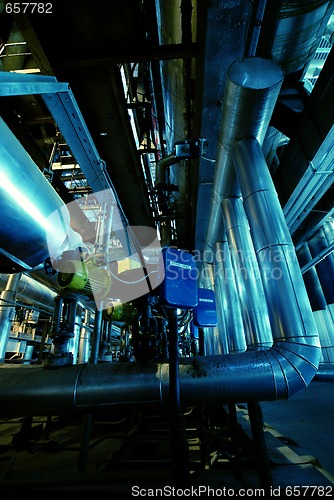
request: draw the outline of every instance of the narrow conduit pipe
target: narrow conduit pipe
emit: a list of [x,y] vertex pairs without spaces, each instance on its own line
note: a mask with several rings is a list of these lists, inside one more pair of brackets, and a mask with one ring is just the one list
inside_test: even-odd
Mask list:
[[[334,304],[334,289],[333,285],[334,271],[334,258],[331,252],[327,257],[319,261],[315,266],[322,288],[327,304]],[[322,227],[316,231],[312,237],[308,242],[308,245],[313,259],[316,259],[322,252],[326,252],[328,246],[328,242],[324,231]]]
[[[12,325],[12,321],[15,315],[15,303],[18,287],[21,277],[21,273],[17,273],[9,275],[5,290],[1,293],[0,302],[0,362],[4,362],[5,357],[6,353],[6,349]],[[12,305],[5,305],[9,303]]]
[[217,147],[217,153],[213,183],[209,223],[206,237],[205,250],[208,254],[213,253],[216,241],[222,241],[224,234],[223,221],[221,211],[221,203],[224,198],[240,197],[240,192],[231,155],[231,147],[234,141],[243,137],[253,136],[262,144],[264,140],[277,98],[283,81],[284,75],[282,68],[275,62],[257,57],[251,57],[238,60],[232,63],[228,70],[225,90],[222,107],[222,122]]
[[[319,337],[292,241],[260,145],[256,139],[245,139],[237,143],[233,149],[235,161],[254,244],[263,280],[274,341],[271,349],[215,356],[199,356],[179,359],[180,406],[266,401],[288,398],[306,388],[317,372],[321,354]],[[44,370],[38,366],[18,367],[3,364],[0,369],[0,416],[54,414],[110,410],[116,405],[133,406],[138,407],[144,404],[167,409],[169,402],[169,363],[116,363],[96,365],[74,365],[54,370]]]
[[225,223],[226,233],[233,265],[241,305],[246,339],[247,349],[251,350],[268,349],[273,343],[266,301],[260,272],[251,237],[248,220],[244,210],[243,204],[241,198],[225,198],[222,203]]
[[227,335],[227,331],[225,318],[224,313],[224,303],[226,300],[225,295],[222,289],[219,278],[217,280],[217,266],[218,265],[214,264],[215,272],[215,292],[217,312],[217,320],[218,324],[217,324],[219,340],[222,347],[222,354],[227,354],[230,352]]

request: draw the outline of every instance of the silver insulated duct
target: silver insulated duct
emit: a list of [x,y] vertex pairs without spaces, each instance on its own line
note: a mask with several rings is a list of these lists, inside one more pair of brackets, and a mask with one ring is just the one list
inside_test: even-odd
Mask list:
[[[16,297],[18,301],[41,309],[46,311],[52,313],[54,309],[54,300],[56,293],[51,290],[46,286],[33,279],[29,276],[22,274],[18,286],[17,293],[17,297]],[[4,291],[10,275],[4,274],[0,274],[0,290]]]
[[[269,349],[211,356],[197,356],[179,359],[180,402],[182,406],[205,405],[286,399],[303,390],[311,382],[317,371],[321,354],[319,337],[292,242],[260,145],[266,131],[266,122],[270,117],[282,78],[282,71],[275,63],[255,59],[238,61],[229,75],[228,93],[237,109],[232,106],[230,98],[225,98],[225,111],[229,117],[223,119],[228,141],[228,149],[221,142],[220,149],[226,148],[221,158],[225,166],[219,165],[220,176],[216,175],[215,187],[219,196],[242,195],[263,282],[274,344]],[[56,370],[48,370],[38,366],[23,366],[3,365],[0,369],[0,415],[40,415],[112,410],[115,404],[129,407],[147,405],[169,407],[169,363],[105,363],[67,366]],[[232,152],[235,159],[241,191],[232,189],[236,187],[237,179],[232,161]],[[254,138],[242,140],[232,149],[232,142],[245,136],[251,137],[254,129]],[[254,112],[247,115],[244,110]],[[259,107],[259,115],[254,113]]]
[[240,298],[240,303],[242,307],[243,322],[247,346],[247,349],[266,349],[272,346],[272,339],[267,307],[260,273],[249,229],[249,224],[244,209],[241,198],[230,198],[224,200],[222,204],[224,216],[227,239],[229,243],[230,250],[233,267]]
[[240,197],[240,190],[236,178],[231,155],[231,146],[235,140],[245,137],[255,137],[262,145],[283,80],[284,75],[280,66],[272,61],[256,57],[252,57],[235,61],[228,70],[226,88],[223,101],[223,116],[217,148],[217,153],[213,183],[210,215],[205,248],[207,254],[213,253],[216,241],[223,241],[224,231],[221,209],[221,203],[224,198]]
[[0,134],[1,138],[0,151],[0,209],[2,217],[2,222],[0,226],[0,271],[11,273],[23,270],[30,270],[44,262],[49,256],[51,247],[54,255],[59,255],[75,241],[77,246],[82,243],[81,237],[70,228],[70,215],[65,204],[12,132],[2,118],[0,118]]

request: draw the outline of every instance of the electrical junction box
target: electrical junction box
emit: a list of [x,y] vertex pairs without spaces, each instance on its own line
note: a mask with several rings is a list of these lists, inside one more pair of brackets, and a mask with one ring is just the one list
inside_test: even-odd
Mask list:
[[214,291],[209,289],[199,288],[198,291],[198,303],[197,307],[193,310],[193,319],[195,326],[200,327],[212,327],[217,326],[218,322],[217,315],[216,302],[215,295]]
[[195,260],[193,255],[189,252],[171,247],[162,249],[165,272],[165,277],[160,289],[160,297],[165,306],[182,309],[194,309],[198,303],[197,269]]

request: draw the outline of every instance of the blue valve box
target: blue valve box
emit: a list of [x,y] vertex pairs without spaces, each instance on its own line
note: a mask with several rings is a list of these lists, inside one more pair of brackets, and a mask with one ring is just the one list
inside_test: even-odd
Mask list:
[[193,318],[194,324],[198,327],[213,327],[218,325],[217,313],[215,295],[214,291],[209,289],[199,288],[198,291],[198,303],[197,307],[193,310]]
[[183,309],[194,309],[198,303],[198,295],[197,272],[196,263],[193,255],[189,252],[171,247],[162,249],[165,271],[165,278],[161,285],[160,294],[162,301],[166,306]]

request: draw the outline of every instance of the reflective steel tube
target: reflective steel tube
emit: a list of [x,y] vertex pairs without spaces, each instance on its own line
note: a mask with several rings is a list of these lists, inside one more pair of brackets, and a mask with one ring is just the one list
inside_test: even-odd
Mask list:
[[[204,338],[205,354],[209,355],[222,354],[224,351],[224,346],[222,342],[220,337],[218,325],[214,327],[204,327]],[[214,269],[212,264],[204,262],[201,274],[201,284],[204,288],[209,289],[215,291],[214,274]],[[216,307],[219,307],[218,303]]]
[[283,72],[280,66],[272,61],[256,57],[251,57],[235,61],[230,67],[227,73],[227,80],[222,109],[222,121],[217,148],[209,224],[206,239],[206,250],[213,250],[216,242],[221,241],[224,231],[222,224],[221,203],[223,199],[240,195],[240,190],[236,177],[231,154],[231,146],[235,140],[249,136],[255,137],[261,143],[263,142],[281,86],[283,79]]
[[[329,254],[326,258],[317,263],[315,266],[327,304],[334,304],[334,289],[333,285],[334,273],[334,259],[333,254]],[[312,257],[315,258],[323,251],[328,247],[328,242],[323,228],[322,227],[317,230],[309,241],[308,244]]]
[[235,280],[235,277],[227,241],[216,243],[216,249],[215,256],[217,272],[215,278],[219,285],[221,292],[221,301],[219,306],[224,316],[226,334],[228,345],[228,352],[234,353],[246,351],[247,347],[244,330],[240,301]]
[[[51,290],[46,286],[33,279],[29,276],[22,274],[18,286],[16,298],[19,302],[23,302],[32,306],[43,309],[49,312],[52,312],[54,308],[54,300],[56,293]],[[5,289],[9,275],[7,274],[0,274],[0,289],[1,291]]]
[[[324,310],[326,307],[326,302],[319,278],[315,267],[314,266],[302,275],[303,277],[306,288],[310,302],[313,311]],[[301,268],[313,259],[307,242],[305,242],[300,248],[297,252],[297,257]]]
[[0,209],[2,216],[2,223],[0,227],[0,238],[1,242],[0,257],[0,270],[10,273],[32,268],[44,262],[46,258],[50,255],[49,246],[56,252],[67,245],[67,240],[70,230],[70,217],[65,204],[50,184],[3,120],[0,117],[0,133],[1,137],[0,152]]
[[248,350],[268,349],[272,344],[272,337],[266,301],[260,272],[249,230],[249,226],[242,202],[241,198],[231,198],[223,200],[222,204],[225,220],[226,234],[228,241],[242,310],[246,341]]
[[278,197],[259,143],[255,138],[239,140],[233,147],[233,157],[242,192],[245,209],[249,222],[254,246],[263,280],[273,337],[275,342],[273,347],[270,351],[270,355],[274,356],[273,371],[284,374],[288,391],[297,383],[301,385],[307,385],[316,373],[320,357],[320,348],[319,337],[291,237],[279,202]]

